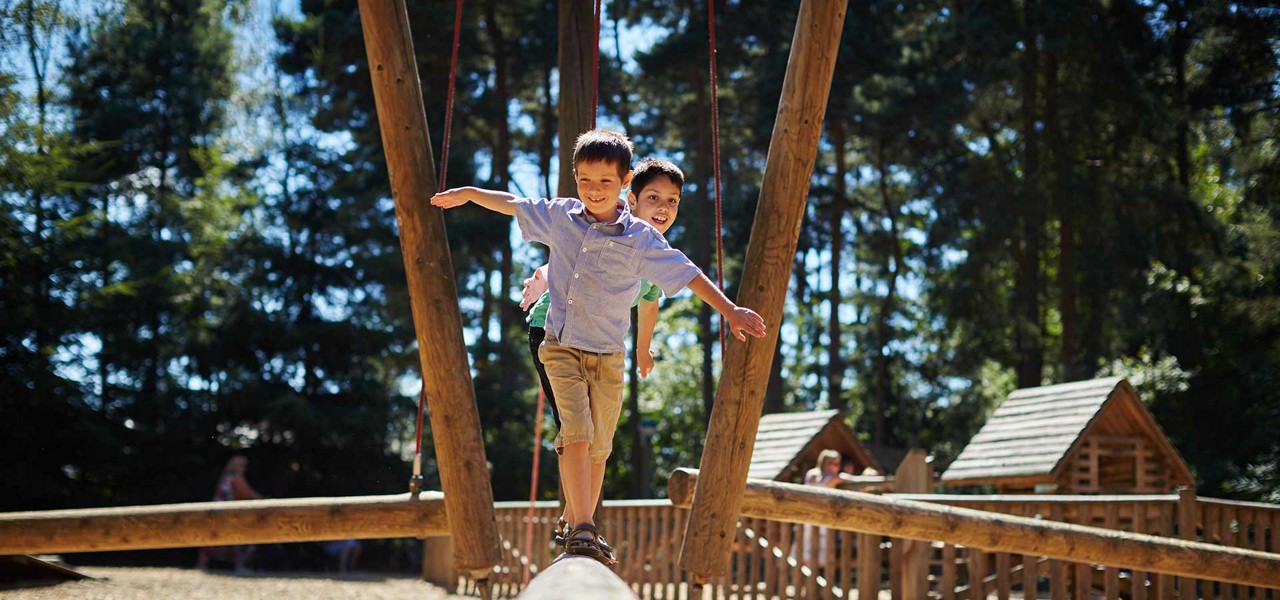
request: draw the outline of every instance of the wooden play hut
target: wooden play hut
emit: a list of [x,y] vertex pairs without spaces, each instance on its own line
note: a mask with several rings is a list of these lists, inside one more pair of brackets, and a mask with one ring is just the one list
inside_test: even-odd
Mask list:
[[948,486],[994,485],[1000,493],[1113,494],[1166,493],[1177,487],[1194,485],[1194,476],[1129,383],[1124,378],[1114,377],[1017,390],[1008,397],[940,478]]
[[767,414],[761,417],[749,469],[748,478],[771,480],[795,483],[802,482],[805,473],[816,464],[818,455],[825,449],[835,449],[847,460],[852,460],[855,474],[860,474],[869,466],[883,473],[882,469],[845,422],[840,411],[832,409],[808,412]]

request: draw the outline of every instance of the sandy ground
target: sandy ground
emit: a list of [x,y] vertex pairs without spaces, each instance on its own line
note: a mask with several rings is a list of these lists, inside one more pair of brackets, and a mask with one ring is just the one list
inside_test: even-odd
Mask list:
[[442,588],[406,576],[359,572],[340,577],[335,574],[295,573],[271,573],[263,575],[235,576],[227,572],[206,573],[193,569],[153,568],[81,567],[76,570],[99,579],[63,583],[51,586],[0,590],[0,600],[60,600],[64,599],[109,600],[167,600],[179,598],[194,600],[285,600],[293,598],[305,598],[309,600],[331,600],[346,599],[365,600],[382,599],[445,600],[465,597],[447,594]]

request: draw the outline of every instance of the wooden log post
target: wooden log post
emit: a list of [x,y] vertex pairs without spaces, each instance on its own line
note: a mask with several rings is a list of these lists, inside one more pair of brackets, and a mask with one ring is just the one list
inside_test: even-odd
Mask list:
[[[1276,589],[1280,589],[1280,554],[1269,553],[1093,527],[1014,516],[866,494],[752,479],[742,495],[741,516],[813,525],[927,541],[938,540],[991,552],[1006,552],[1088,564],[1095,564]],[[696,470],[679,469],[670,477],[668,491],[673,506],[690,508],[698,475]]]
[[607,567],[591,558],[578,556],[562,555],[536,576],[517,598],[525,600],[559,600],[567,598],[589,598],[595,600],[637,600],[637,596],[628,585]]
[[592,103],[593,91],[592,61],[595,39],[594,3],[589,0],[559,0],[558,23],[559,27],[558,52],[559,86],[558,101],[559,133],[559,171],[557,195],[561,197],[577,197],[576,184],[573,173],[573,149],[578,136],[592,128],[595,107]]
[[368,539],[438,535],[448,532],[444,497],[438,492],[424,492],[415,500],[405,495],[334,498],[297,498],[25,512],[0,513],[0,555],[21,554],[46,554],[333,540],[352,538]]
[[[902,598],[925,598],[928,594],[928,572],[931,548],[931,542],[895,539],[894,543],[903,543],[901,578]],[[895,476],[896,491],[903,493],[932,493],[932,478],[925,451],[913,448],[907,455],[899,466]]]
[[700,468],[713,476],[700,481],[681,549],[681,563],[698,585],[727,572],[741,501],[741,492],[746,479],[781,322],[787,286],[812,175],[848,0],[804,0],[800,7],[742,277],[737,303],[760,312],[768,328],[765,337],[741,343],[729,336]]
[[398,225],[425,390],[439,471],[450,523],[456,568],[482,580],[501,559],[493,499],[468,357],[462,334],[462,324],[442,211],[427,204],[437,184],[412,39],[404,0],[359,0],[359,10]]

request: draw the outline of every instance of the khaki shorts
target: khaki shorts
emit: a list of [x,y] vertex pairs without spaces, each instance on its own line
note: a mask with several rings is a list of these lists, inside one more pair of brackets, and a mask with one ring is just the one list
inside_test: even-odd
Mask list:
[[593,353],[560,345],[552,336],[548,335],[539,348],[539,358],[544,366],[556,399],[562,425],[554,441],[555,450],[561,454],[566,445],[589,441],[588,453],[591,462],[597,464],[605,462],[612,451],[614,433],[620,415],[622,402],[624,361],[623,353]]

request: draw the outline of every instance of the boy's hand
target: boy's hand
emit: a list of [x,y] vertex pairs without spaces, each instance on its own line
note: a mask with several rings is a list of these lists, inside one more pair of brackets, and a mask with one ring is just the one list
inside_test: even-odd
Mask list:
[[725,316],[731,333],[741,341],[746,341],[746,334],[760,339],[766,332],[765,324],[761,316],[751,309],[739,306],[735,306],[731,312]]
[[434,195],[429,202],[433,205],[443,209],[450,209],[467,203],[470,199],[467,188],[454,188]]
[[638,373],[641,379],[645,379],[651,373],[655,366],[654,353],[651,349],[645,352],[637,352],[637,359]]
[[540,298],[547,290],[549,285],[545,277],[545,267],[535,270],[532,276],[523,281],[522,300],[520,304],[520,308],[527,312]]

